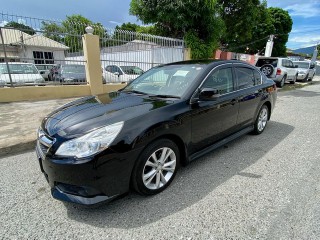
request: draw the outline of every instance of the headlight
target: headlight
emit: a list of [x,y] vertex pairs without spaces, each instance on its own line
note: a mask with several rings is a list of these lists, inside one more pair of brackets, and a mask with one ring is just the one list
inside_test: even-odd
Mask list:
[[122,129],[124,122],[119,122],[114,124],[103,127],[93,131],[81,137],[73,139],[63,143],[56,152],[56,156],[75,157],[80,158],[87,157],[100,152],[106,149],[114,140]]
[[304,71],[298,71],[299,74],[306,74],[306,72]]

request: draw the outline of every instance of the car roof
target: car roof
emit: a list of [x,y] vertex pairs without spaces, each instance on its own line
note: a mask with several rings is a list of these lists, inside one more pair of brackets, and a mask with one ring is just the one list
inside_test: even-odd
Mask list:
[[311,61],[309,60],[304,60],[302,61],[292,61],[295,62],[300,62],[311,63]]
[[190,65],[195,64],[211,66],[217,66],[228,63],[235,64],[242,64],[254,67],[254,66],[246,62],[238,60],[229,60],[211,59],[205,59],[201,60],[191,60],[176,62],[165,64],[160,66],[178,65]]
[[[8,64],[12,65],[13,64],[26,65],[31,65],[29,64],[35,65],[33,63],[29,63],[19,62],[8,62]],[[1,65],[6,64],[5,61],[4,63],[0,63]]]

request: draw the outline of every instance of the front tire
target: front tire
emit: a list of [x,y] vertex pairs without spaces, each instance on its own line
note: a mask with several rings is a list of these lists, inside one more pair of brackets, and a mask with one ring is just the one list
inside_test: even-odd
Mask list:
[[309,77],[309,74],[307,74],[305,78],[304,77],[303,82],[307,82]]
[[142,195],[153,195],[158,193],[162,191],[170,185],[174,178],[178,169],[180,160],[180,154],[179,149],[176,144],[172,141],[168,139],[161,139],[152,143],[144,149],[142,153],[138,159],[132,173],[132,184],[135,190]]
[[261,134],[264,130],[267,124],[269,117],[269,110],[267,106],[265,105],[263,105],[260,109],[255,122],[254,124],[254,128],[253,133],[257,135]]

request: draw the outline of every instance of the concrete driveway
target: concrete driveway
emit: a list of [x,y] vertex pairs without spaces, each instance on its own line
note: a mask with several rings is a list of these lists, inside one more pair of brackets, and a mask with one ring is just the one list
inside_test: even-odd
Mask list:
[[279,92],[275,110],[264,133],[258,136],[247,135],[203,157],[180,170],[171,186],[165,191],[155,196],[145,197],[132,193],[112,203],[93,208],[89,208],[60,202],[51,198],[48,185],[41,173],[34,152],[30,152],[0,159],[0,226],[0,236],[4,239],[319,239],[320,233],[320,143],[319,139],[320,113],[320,85],[311,85],[299,90]]

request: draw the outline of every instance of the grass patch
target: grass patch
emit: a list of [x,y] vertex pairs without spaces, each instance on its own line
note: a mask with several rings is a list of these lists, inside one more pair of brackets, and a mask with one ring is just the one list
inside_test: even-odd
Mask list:
[[299,89],[307,86],[312,85],[320,84],[320,82],[318,81],[313,81],[309,82],[297,82],[294,84],[285,84],[283,88],[278,88],[278,90],[279,92],[284,91],[289,91]]

